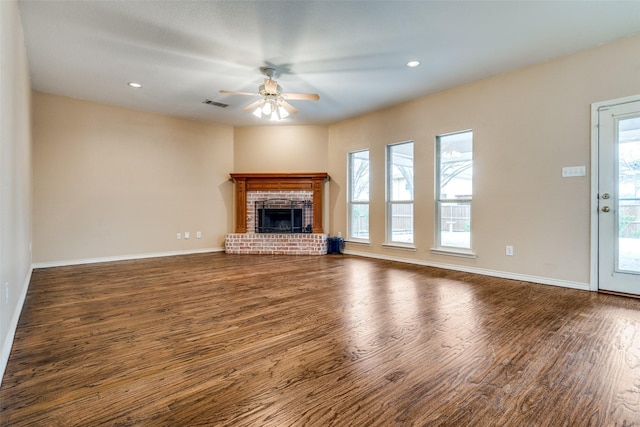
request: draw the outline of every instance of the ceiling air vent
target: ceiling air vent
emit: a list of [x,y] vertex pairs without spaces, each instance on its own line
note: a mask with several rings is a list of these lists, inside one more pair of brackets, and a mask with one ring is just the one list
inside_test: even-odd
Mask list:
[[219,107],[224,108],[228,107],[228,104],[223,103],[215,101],[209,100],[210,99],[206,99],[202,102],[205,104],[206,104]]

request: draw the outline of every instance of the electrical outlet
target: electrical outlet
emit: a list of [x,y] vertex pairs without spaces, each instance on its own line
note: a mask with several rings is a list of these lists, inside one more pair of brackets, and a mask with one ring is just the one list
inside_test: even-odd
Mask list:
[[507,245],[506,248],[506,252],[505,252],[507,256],[513,256],[514,254],[514,250],[513,246],[509,245]]
[[190,237],[190,233],[189,232],[185,232],[184,234],[184,238],[187,239],[191,238]]
[[181,233],[177,233],[177,239],[180,240],[181,238]]
[[196,238],[199,239],[203,236],[202,235],[201,231],[197,231],[196,234]]

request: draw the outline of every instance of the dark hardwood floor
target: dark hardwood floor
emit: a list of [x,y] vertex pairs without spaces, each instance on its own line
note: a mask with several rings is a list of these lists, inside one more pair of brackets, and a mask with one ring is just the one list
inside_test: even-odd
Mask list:
[[350,256],[303,257],[236,255],[217,253],[35,270],[0,393],[1,426],[479,426],[640,426],[640,300]]

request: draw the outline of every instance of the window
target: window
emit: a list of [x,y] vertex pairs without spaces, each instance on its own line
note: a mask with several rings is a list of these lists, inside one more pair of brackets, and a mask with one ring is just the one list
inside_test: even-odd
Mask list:
[[414,166],[413,142],[405,142],[387,146],[387,239],[389,243],[413,245],[413,225],[414,175],[413,164]]
[[471,215],[473,162],[472,149],[472,131],[456,133],[436,137],[436,246],[440,248],[449,248],[471,250]]
[[360,151],[349,153],[348,158],[349,181],[348,202],[348,235],[350,239],[359,240],[369,240],[369,150]]

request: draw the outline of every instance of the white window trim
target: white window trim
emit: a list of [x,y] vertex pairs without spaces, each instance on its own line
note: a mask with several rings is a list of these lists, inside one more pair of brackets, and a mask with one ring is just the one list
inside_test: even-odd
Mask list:
[[473,250],[473,235],[471,226],[473,216],[471,213],[469,244],[470,248],[461,248],[441,245],[441,230],[440,203],[457,203],[462,202],[469,203],[470,207],[473,202],[473,198],[455,199],[440,199],[440,139],[443,137],[471,132],[473,134],[473,129],[467,129],[465,130],[437,135],[435,147],[435,158],[436,162],[435,169],[436,173],[435,178],[435,231],[434,235],[435,239],[436,247],[430,249],[431,253],[445,255],[469,258],[477,258],[477,254]]
[[397,242],[386,242],[381,245],[385,248],[398,249],[412,251],[416,251],[417,247],[413,244]]
[[477,254],[470,250],[446,247],[441,247],[437,248],[430,248],[430,252],[434,254],[450,256],[475,259],[477,258]]
[[345,243],[354,244],[354,245],[370,247],[371,245],[370,241],[361,240],[345,239]]
[[[408,140],[386,145],[385,150],[385,155],[386,159],[385,164],[385,196],[386,202],[385,217],[385,242],[381,245],[384,247],[406,249],[415,249],[415,216],[412,220],[412,242],[408,243],[400,242],[392,240],[392,213],[391,215],[392,204],[411,204],[415,209],[415,191],[411,200],[391,201],[390,198],[391,180],[392,178],[390,170],[390,153],[391,147],[404,144],[414,144],[413,148],[414,150],[413,166],[415,169],[415,144],[413,140]],[[415,185],[415,182],[411,184]]]
[[[371,218],[370,203],[370,193],[367,202],[361,201],[352,201],[352,188],[353,184],[352,179],[352,155],[365,151],[369,153],[369,159],[370,157],[370,149],[368,148],[348,152],[347,161],[348,184],[347,195],[347,232],[345,241],[348,242],[366,244],[370,244],[370,222]],[[353,205],[367,205],[369,208],[369,238],[360,238],[352,236],[352,218],[351,214]],[[369,160],[369,192],[370,190],[370,158]]]

